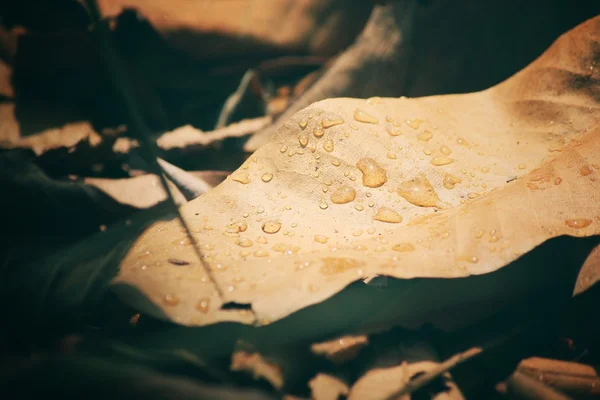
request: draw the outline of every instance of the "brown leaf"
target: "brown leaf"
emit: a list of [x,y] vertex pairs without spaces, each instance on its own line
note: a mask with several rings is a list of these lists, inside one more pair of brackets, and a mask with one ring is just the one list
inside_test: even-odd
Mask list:
[[[401,279],[422,278],[457,278],[490,273],[502,268],[549,239],[564,235],[583,237],[599,234],[600,175],[600,94],[596,64],[599,60],[600,16],[585,23],[558,39],[538,60],[508,80],[488,90],[471,94],[413,98],[332,99],[316,103],[292,117],[276,134],[221,185],[183,207],[182,211],[195,233],[225,297],[216,298],[201,269],[166,266],[141,271],[139,259],[151,247],[152,255],[144,263],[162,264],[170,257],[188,260],[193,254],[191,247],[181,243],[177,221],[147,230],[125,259],[113,284],[135,286],[173,320],[186,325],[203,325],[225,320],[267,323],[328,298],[356,280],[377,275],[386,275]],[[235,310],[220,310],[223,301],[251,305],[257,319]],[[200,313],[195,305],[202,298],[210,299],[211,309]],[[180,300],[176,305],[164,300],[175,293]]]
[[357,335],[355,336],[345,336],[332,340],[311,345],[311,351],[315,354],[324,356],[331,361],[337,364],[343,363],[356,357],[362,348],[368,344],[368,336],[364,335]]
[[284,383],[281,368],[276,364],[265,359],[258,353],[250,353],[240,350],[233,353],[230,367],[232,371],[244,371],[249,372],[253,375],[254,379],[266,379],[275,389],[281,389]]
[[328,374],[320,373],[309,381],[309,386],[311,390],[311,399],[316,400],[337,400],[341,397],[347,396],[349,392],[349,388],[347,384],[338,378]]

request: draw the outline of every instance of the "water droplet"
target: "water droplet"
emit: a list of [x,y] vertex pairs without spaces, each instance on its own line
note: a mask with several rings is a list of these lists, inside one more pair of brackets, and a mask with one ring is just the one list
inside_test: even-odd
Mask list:
[[479,194],[475,192],[469,192],[467,195],[467,196],[469,199],[473,199],[479,196]]
[[256,257],[267,257],[269,256],[269,252],[267,250],[259,249],[255,251],[254,251],[253,255]]
[[164,296],[164,302],[169,306],[176,306],[179,302],[180,300],[178,296],[174,294],[168,294]]
[[442,208],[443,205],[433,187],[427,178],[422,174],[410,180],[402,183],[398,188],[398,194],[412,204],[423,207],[437,207]]
[[[431,150],[426,148],[427,149],[423,149],[423,153],[426,155],[431,155],[432,153],[432,151]],[[423,159],[421,156],[420,159]]]
[[519,167],[517,168],[522,170],[526,168],[526,165],[522,163],[521,163],[517,166]]
[[320,138],[324,135],[324,131],[320,128],[315,128],[313,132],[313,135],[318,138]]
[[432,133],[428,131],[423,131],[425,132],[420,133],[417,135],[417,139],[423,141],[428,141],[433,137]]
[[389,152],[387,154],[387,158],[392,159],[397,159],[397,155],[395,153]]
[[562,178],[560,177],[555,177],[554,182],[555,185],[560,185],[562,181]]
[[174,241],[171,243],[178,245],[183,245],[185,246],[190,245],[192,244],[192,240],[188,237],[183,237],[185,238],[181,238]]
[[337,166],[336,167],[341,165],[341,163],[339,159],[335,159],[331,161],[331,163],[333,166]]
[[411,243],[405,242],[403,243],[399,243],[392,246],[392,250],[400,252],[407,252],[414,251],[415,248],[414,247]]
[[332,139],[331,138],[327,138],[323,144],[323,149],[328,152],[332,152],[334,149],[334,143]]
[[390,136],[394,136],[392,137],[398,136],[402,134],[402,132],[399,128],[395,127],[391,128],[387,128],[386,130]]
[[457,144],[468,147],[470,147],[470,146],[469,142],[465,139],[461,137],[460,137],[456,139]]
[[263,182],[270,182],[272,180],[273,176],[273,174],[271,173],[264,173],[261,178]]
[[195,308],[199,311],[203,313],[207,313],[209,311],[210,307],[210,299],[208,298],[202,298],[204,299],[200,299],[196,304]]
[[278,243],[272,247],[273,250],[280,253],[289,254],[287,255],[295,254],[300,250],[300,246],[289,245],[291,244]]
[[227,226],[227,228],[226,232],[229,233],[235,234],[240,232],[244,232],[246,231],[248,226],[246,221],[242,220],[241,221],[232,223]]
[[241,250],[239,253],[240,256],[242,257],[246,257],[250,255],[250,251],[246,250]]
[[386,170],[381,167],[376,161],[371,158],[362,158],[356,163],[357,168],[361,171],[363,175],[362,180],[363,185],[368,187],[375,188],[382,186],[383,184],[387,182],[387,177]]
[[485,232],[483,231],[485,230],[480,229],[476,231],[474,235],[476,239],[482,238]]
[[398,223],[402,222],[403,218],[400,214],[396,212],[396,211],[386,207],[381,207],[374,216],[373,219],[383,222],[392,223]]
[[479,260],[477,256],[469,256],[471,257],[467,257],[466,260],[471,263],[478,263]]
[[321,122],[323,129],[327,129],[331,127],[336,125],[343,124],[344,122],[343,118],[333,119],[324,118]]
[[435,166],[441,166],[453,163],[454,160],[451,158],[443,156],[435,156],[437,157],[433,157],[430,161],[431,164]]
[[418,129],[423,121],[419,119],[414,119],[410,120],[405,120],[405,123],[409,126],[414,129]]
[[577,219],[573,219],[565,220],[565,224],[569,227],[571,228],[578,229],[584,228],[588,226],[592,223],[592,220],[583,218],[575,218]]
[[587,165],[580,168],[580,173],[582,176],[586,176],[591,174],[593,172],[589,166]]
[[356,190],[348,186],[341,186],[332,193],[330,197],[332,203],[337,204],[344,204],[348,203],[352,201],[356,198]]
[[456,177],[450,174],[446,173],[444,176],[443,182],[443,186],[447,189],[454,189],[455,185],[462,182],[462,179]]
[[251,247],[253,244],[252,240],[251,240],[247,238],[240,238],[240,239],[236,241],[236,244],[241,247]]
[[306,147],[308,145],[309,141],[308,135],[304,134],[300,134],[302,135],[299,135],[298,140],[299,142],[302,147]]
[[281,228],[281,223],[277,221],[268,221],[263,224],[262,229],[265,233],[272,234],[277,233]]
[[324,210],[328,208],[328,204],[324,202],[321,202],[319,205],[320,208]]
[[490,234],[490,236],[488,240],[490,243],[494,243],[499,241],[500,237],[494,234]]
[[485,173],[489,172],[490,168],[489,167],[485,167],[485,166],[481,168],[481,170],[484,174]]
[[247,172],[237,171],[232,174],[231,179],[234,181],[244,184],[247,184],[251,181]]
[[374,234],[376,230],[374,229],[376,228],[371,227],[367,229],[367,233],[372,234]]
[[354,236],[357,237],[361,235],[362,235],[363,231],[362,229],[359,229],[352,232],[353,237]]
[[303,119],[299,121],[299,125],[302,130],[303,130],[307,127],[308,121],[305,119]]
[[361,110],[357,109],[356,109],[354,113],[354,119],[359,122],[375,124],[379,124],[379,120],[373,116]]
[[441,154],[446,155],[446,156],[452,153],[452,150],[446,145],[442,145],[440,148],[440,150]]
[[314,241],[322,244],[326,244],[329,238],[327,236],[321,235],[315,235],[314,237]]
[[362,211],[364,210],[364,206],[360,205],[362,204],[357,204],[353,207],[358,211]]
[[386,116],[386,121],[390,123],[394,122],[394,118],[390,116]]

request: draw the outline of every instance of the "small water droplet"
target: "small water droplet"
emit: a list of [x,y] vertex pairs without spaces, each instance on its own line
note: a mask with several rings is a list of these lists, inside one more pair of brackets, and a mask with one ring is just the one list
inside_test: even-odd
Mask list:
[[372,188],[376,188],[381,186],[387,182],[387,177],[386,170],[379,165],[376,161],[371,158],[362,158],[356,163],[357,168],[363,173],[362,180],[363,185]]
[[246,221],[242,220],[241,221],[235,222],[228,225],[227,228],[226,232],[228,233],[235,234],[246,231],[248,226]]
[[239,172],[234,172],[231,177],[232,180],[243,184],[248,184],[250,181],[249,175],[247,172],[237,171]]
[[560,177],[555,177],[554,182],[555,185],[560,185],[562,181],[562,178]]
[[277,221],[268,221],[263,224],[262,229],[265,233],[272,234],[277,233],[281,228],[281,223]]
[[463,146],[470,147],[470,146],[469,142],[465,139],[461,137],[458,137],[456,141],[457,143],[458,144]]
[[430,161],[431,164],[435,166],[441,166],[450,164],[454,162],[455,161],[451,158],[443,156],[435,156],[437,157],[433,157]]
[[314,241],[318,243],[325,244],[326,244],[329,238],[329,237],[322,235],[315,235],[314,237]]
[[387,154],[387,158],[392,159],[397,159],[397,155],[395,153],[389,152]]
[[353,207],[358,211],[362,211],[364,210],[364,206],[360,205],[362,204],[357,204]]
[[331,138],[327,138],[323,144],[323,149],[328,152],[332,152],[334,149],[334,143],[332,139]]
[[450,174],[446,173],[444,176],[443,182],[443,186],[447,189],[454,189],[455,185],[462,182],[462,180]]
[[398,188],[398,194],[412,204],[423,207],[435,207],[442,208],[443,205],[433,187],[427,178],[422,174],[410,180],[402,183]]
[[480,229],[475,232],[474,237],[478,239],[483,237],[484,233],[485,233],[484,230]]
[[343,122],[345,121],[341,118],[333,119],[324,118],[321,122],[323,129],[327,129],[331,127],[337,125],[345,123]]
[[379,120],[373,116],[359,109],[356,109],[354,113],[354,119],[359,122],[375,124],[379,124]]
[[381,207],[374,216],[373,219],[383,222],[390,223],[398,223],[402,222],[403,218],[401,215],[394,210],[387,207]]
[[254,251],[253,255],[256,257],[267,257],[269,256],[269,252],[267,250],[259,249],[255,251]]
[[241,238],[236,241],[236,244],[241,247],[251,247],[253,244],[252,240],[251,240],[247,238]]
[[374,229],[376,228],[371,227],[367,229],[367,233],[372,234],[374,234],[376,230]]
[[299,125],[302,130],[303,130],[307,127],[308,121],[305,119],[303,119],[299,121]]
[[467,195],[467,196],[469,199],[473,199],[479,196],[479,194],[475,192],[469,192]]
[[184,237],[171,242],[174,244],[179,245],[183,245],[185,246],[190,245],[192,244],[192,240],[188,237]]
[[328,208],[328,204],[324,202],[321,202],[319,205],[320,208],[324,210]]
[[331,163],[333,166],[337,166],[336,167],[341,165],[341,163],[339,159],[335,159],[331,161]]
[[318,138],[321,138],[324,134],[324,133],[323,129],[319,128],[315,128],[313,132],[313,135]]
[[[432,151],[430,149],[426,148],[427,149],[423,149],[423,153],[426,155],[431,155],[432,153]],[[422,157],[419,158],[422,159]]]
[[417,139],[423,141],[428,141],[433,137],[432,133],[428,131],[423,131],[425,132],[420,133],[417,135]]
[[592,220],[583,218],[575,218],[577,219],[573,219],[565,220],[565,224],[569,227],[571,228],[578,229],[584,228],[588,226],[592,223]]
[[414,251],[415,248],[414,247],[411,243],[405,242],[403,243],[399,243],[392,246],[392,250],[400,252],[407,252]]
[[362,235],[363,231],[362,229],[359,229],[352,232],[353,237],[354,236],[357,237],[361,235]]
[[471,263],[478,263],[479,260],[477,256],[471,256],[466,259],[466,260]]
[[521,163],[517,166],[519,167],[517,168],[522,170],[526,168],[526,165],[522,163]]
[[180,300],[178,296],[174,294],[168,294],[164,296],[164,302],[169,306],[176,306],[178,303],[179,305]]
[[416,130],[417,129],[418,129],[423,121],[419,119],[408,119],[404,121],[407,125]]
[[392,137],[398,136],[402,134],[402,131],[397,127],[393,127],[391,128],[387,128],[386,130],[390,136],[394,136]]
[[210,307],[210,299],[208,298],[201,298],[196,304],[195,308],[199,311],[203,313],[207,313],[209,311]]
[[446,156],[452,153],[452,150],[446,145],[442,145],[440,148],[440,150],[441,154],[446,155]]
[[386,116],[386,121],[390,123],[393,123],[394,122],[394,118],[390,116]]
[[356,198],[356,190],[348,186],[341,186],[332,193],[330,197],[332,203],[337,204],[345,204],[352,201]]

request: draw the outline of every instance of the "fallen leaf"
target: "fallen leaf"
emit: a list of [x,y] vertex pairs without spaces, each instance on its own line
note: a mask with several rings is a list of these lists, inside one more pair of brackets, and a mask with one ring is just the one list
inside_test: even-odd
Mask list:
[[368,336],[364,335],[358,335],[354,336],[345,336],[337,338],[336,339],[311,345],[311,349],[312,353],[325,356],[328,359],[336,364],[340,364],[356,357],[362,348],[368,345]]
[[284,383],[281,368],[276,364],[268,360],[267,360],[258,353],[251,353],[240,350],[232,353],[231,371],[244,371],[249,372],[253,375],[254,379],[266,379],[275,389],[281,389]]
[[[600,175],[600,124],[598,75],[600,20],[597,16],[564,35],[535,62],[506,81],[485,91],[470,94],[413,98],[332,99],[316,103],[289,119],[270,142],[254,153],[230,179],[182,208],[182,213],[191,226],[224,294],[219,299],[199,266],[183,267],[164,264],[167,258],[192,259],[194,251],[183,242],[178,221],[147,230],[123,261],[112,288],[129,292],[121,298],[131,303],[133,287],[149,300],[147,313],[186,325],[204,325],[226,320],[265,324],[332,296],[354,281],[378,275],[400,278],[457,278],[491,273],[509,264],[551,238],[565,235],[581,237],[599,234]],[[229,309],[220,309],[224,302],[251,305],[253,314]],[[356,194],[347,202],[333,202],[330,197],[339,190]],[[199,311],[196,305],[201,298],[210,300],[210,309]],[[146,263],[161,267],[140,269]],[[243,223],[245,230],[230,230]],[[167,301],[175,294],[179,302]],[[153,253],[142,262],[149,248]]]
[[311,400],[337,400],[341,397],[344,397],[348,395],[349,389],[347,384],[338,378],[329,374],[319,373],[309,381],[309,386],[311,390]]
[[372,7],[372,2],[337,1],[333,0],[319,1],[312,0],[299,3],[292,0],[273,0],[225,2],[221,1],[197,2],[178,1],[167,3],[160,1],[116,0],[99,0],[99,5],[105,17],[118,16],[125,8],[134,9],[151,22],[152,26],[160,32],[170,44],[197,57],[223,57],[242,54],[279,51],[284,52],[308,52],[314,54],[334,54],[349,44],[362,27]]

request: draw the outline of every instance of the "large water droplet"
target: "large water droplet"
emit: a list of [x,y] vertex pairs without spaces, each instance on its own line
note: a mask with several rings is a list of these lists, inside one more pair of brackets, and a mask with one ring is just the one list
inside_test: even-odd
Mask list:
[[356,190],[348,186],[341,186],[332,193],[330,197],[331,201],[336,204],[344,204],[353,201],[356,197]]
[[203,313],[207,313],[209,311],[210,307],[210,299],[208,298],[201,298],[196,304],[195,308],[199,311]]
[[363,185],[372,188],[376,188],[381,186],[387,182],[387,177],[386,170],[379,165],[376,161],[371,158],[361,158],[356,165],[363,175],[362,180]]
[[232,174],[231,179],[234,181],[244,184],[247,184],[251,181],[247,172],[239,171],[237,171]]
[[281,223],[277,221],[268,221],[263,224],[262,229],[265,233],[272,234],[277,233],[281,228]]
[[273,174],[271,173],[264,173],[261,178],[263,182],[270,182],[272,180],[273,176]]
[[428,131],[423,131],[425,132],[420,133],[417,135],[417,139],[423,141],[428,141],[433,137],[432,133]]
[[379,124],[379,120],[373,116],[359,109],[356,109],[354,113],[354,119],[359,122],[375,124]]
[[431,164],[435,166],[441,166],[453,163],[454,160],[451,158],[443,156],[435,156],[437,157],[433,157],[430,161]]
[[331,138],[327,138],[323,144],[323,149],[328,152],[332,152],[334,149],[334,143],[332,139]]
[[398,188],[398,194],[412,204],[423,207],[437,207],[441,208],[443,205],[433,187],[427,178],[422,174],[414,178],[401,184]]
[[302,130],[303,130],[307,127],[308,121],[305,119],[303,119],[299,121],[299,125]]
[[308,145],[309,141],[308,135],[304,134],[300,134],[302,135],[299,135],[298,140],[299,142],[302,147],[306,147]]
[[569,227],[571,228],[578,229],[584,228],[588,226],[592,223],[592,220],[583,218],[575,218],[577,219],[573,219],[565,220],[565,224]]
[[253,255],[256,257],[267,257],[269,256],[269,252],[266,250],[261,249],[254,251]]
[[401,215],[394,210],[386,207],[381,207],[374,216],[374,219],[382,222],[393,223],[398,223],[402,222],[403,218]]
[[313,132],[313,135],[318,138],[321,138],[324,134],[324,133],[323,129],[319,128],[315,128]]
[[341,118],[333,119],[324,118],[321,122],[324,129],[327,129],[331,127],[337,125],[345,123],[343,122],[345,121]]
[[318,243],[325,244],[326,244],[329,238],[329,237],[322,235],[315,235],[314,237],[314,241]]

